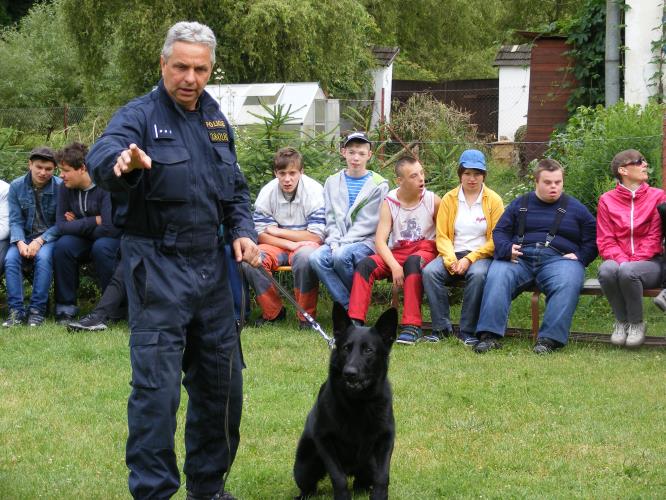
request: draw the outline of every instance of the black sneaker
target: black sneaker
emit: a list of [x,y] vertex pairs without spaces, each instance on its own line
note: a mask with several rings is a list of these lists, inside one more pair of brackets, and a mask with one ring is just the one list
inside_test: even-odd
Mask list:
[[537,354],[548,354],[554,352],[554,351],[563,347],[564,345],[552,339],[545,337],[541,338],[538,338],[536,343],[532,351]]
[[225,491],[221,491],[217,493],[212,496],[195,494],[189,491],[187,493],[186,500],[237,500],[231,493]]
[[78,331],[101,331],[107,329],[106,321],[104,317],[93,312],[85,316],[77,321],[70,321],[67,325],[67,330],[71,332]]
[[461,332],[460,332],[456,334],[456,337],[466,346],[474,347],[475,346],[479,343],[479,339],[476,336],[468,334]]
[[19,326],[25,323],[25,313],[15,310],[10,310],[8,318],[2,324],[2,326],[7,328],[15,326]]
[[254,328],[258,328],[266,324],[272,324],[286,319],[286,310],[283,306],[282,308],[276,317],[272,319],[266,319],[262,317],[258,318],[254,323]]
[[56,323],[62,326],[66,326],[67,325],[74,320],[74,316],[70,314],[66,313],[61,313],[56,315]]
[[44,315],[41,313],[35,310],[31,310],[29,313],[27,322],[29,327],[36,327],[40,326],[44,323],[45,319]]
[[478,343],[474,347],[474,351],[477,353],[485,353],[493,349],[499,349],[503,346],[499,341],[497,336],[489,332],[484,332],[479,335],[479,339]]

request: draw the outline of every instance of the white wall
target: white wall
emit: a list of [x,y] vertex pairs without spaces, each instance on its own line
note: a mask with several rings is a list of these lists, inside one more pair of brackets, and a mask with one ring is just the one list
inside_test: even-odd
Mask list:
[[527,124],[527,118],[529,95],[529,90],[530,70],[529,66],[501,66],[499,70],[499,95],[498,118],[498,140],[504,137],[512,141],[516,130],[522,125]]
[[655,56],[652,47],[652,42],[661,38],[661,28],[664,4],[663,0],[626,0],[627,8],[625,12],[625,40],[624,99],[626,103],[645,105],[648,101],[648,97],[656,93],[656,86],[649,86],[654,82],[649,80],[657,70],[657,66],[651,61]]
[[382,67],[374,71],[373,70],[374,90],[373,114],[371,122],[371,128],[373,128],[381,121],[382,105],[382,88],[384,88],[384,101],[383,105],[384,119],[386,123],[390,123],[391,100],[392,90],[392,64],[387,67]]

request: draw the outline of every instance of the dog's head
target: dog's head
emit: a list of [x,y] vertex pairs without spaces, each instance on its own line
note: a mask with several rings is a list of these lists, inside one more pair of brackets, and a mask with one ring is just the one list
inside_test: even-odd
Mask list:
[[363,327],[353,325],[344,307],[334,302],[333,313],[333,320],[336,349],[332,352],[330,365],[331,377],[335,383],[341,385],[347,393],[359,393],[371,390],[386,378],[390,351],[395,340],[398,322],[398,317],[396,308],[391,308],[384,312],[372,327]]

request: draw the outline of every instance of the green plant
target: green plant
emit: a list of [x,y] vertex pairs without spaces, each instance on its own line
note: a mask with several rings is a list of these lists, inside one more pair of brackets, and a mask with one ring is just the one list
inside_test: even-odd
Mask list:
[[438,101],[430,94],[413,94],[403,105],[395,104],[390,129],[394,139],[403,149],[411,149],[419,158],[424,166],[428,180],[429,189],[442,194],[458,184],[457,169],[457,160],[464,149],[472,148],[486,150],[476,136],[476,129],[471,122],[471,115],[467,112]]
[[647,158],[650,165],[651,183],[656,186],[661,186],[662,122],[665,107],[652,102],[644,107],[626,104],[621,101],[608,109],[600,105],[593,107],[579,107],[576,112],[570,119],[564,129],[554,134],[547,155],[559,160],[566,169],[565,190],[585,204],[592,213],[596,213],[596,207],[599,196],[613,187],[615,182],[610,171],[610,163],[614,155],[623,150],[631,148],[639,150]]
[[567,106],[572,113],[580,105],[591,106],[604,103],[604,71],[606,0],[586,0],[581,7],[579,16],[563,28],[568,33],[567,42],[572,48],[567,53],[574,58],[575,64],[572,70],[578,84],[568,99]]
[[282,104],[274,107],[262,104],[265,114],[255,115],[262,120],[263,124],[250,126],[236,130],[236,146],[239,163],[248,182],[252,196],[256,197],[260,189],[273,178],[273,156],[280,147],[291,146],[299,150],[303,156],[306,174],[322,182],[341,166],[336,137],[332,134],[317,134],[310,136],[294,127],[294,117],[290,106],[285,108]]

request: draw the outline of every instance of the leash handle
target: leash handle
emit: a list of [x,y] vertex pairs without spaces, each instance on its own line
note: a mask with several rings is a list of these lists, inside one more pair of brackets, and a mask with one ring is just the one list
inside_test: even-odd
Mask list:
[[262,267],[263,271],[277,289],[301,314],[312,327],[316,331],[317,331],[326,342],[330,350],[335,349],[335,339],[326,334],[322,327],[312,317],[289,293],[275,278],[269,271]]

